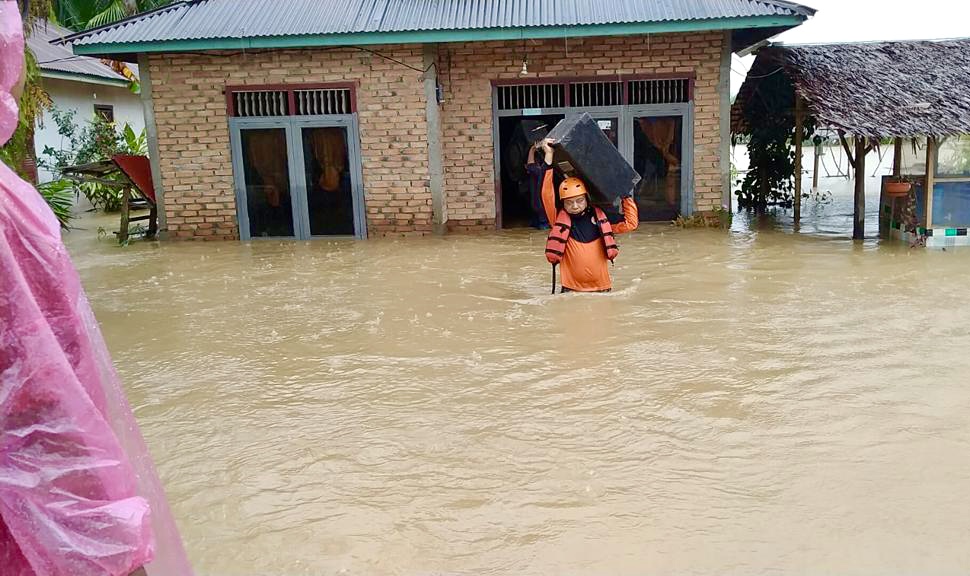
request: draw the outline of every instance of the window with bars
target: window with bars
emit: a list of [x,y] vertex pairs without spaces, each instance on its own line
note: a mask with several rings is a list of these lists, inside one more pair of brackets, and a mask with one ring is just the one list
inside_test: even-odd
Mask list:
[[688,103],[691,98],[690,78],[671,78],[669,79],[644,79],[599,81],[595,80],[583,81],[572,81],[559,83],[502,85],[496,86],[499,111],[535,108],[592,107],[602,107],[628,105]]
[[498,106],[499,110],[510,110],[532,108],[559,108],[565,106],[565,86],[561,84],[520,84],[507,86],[497,86],[497,92]]
[[690,99],[690,88],[688,79],[656,79],[652,80],[636,80],[628,81],[628,105],[647,104],[687,103]]
[[282,90],[266,90],[262,91],[238,91],[232,93],[234,117],[261,117],[284,116],[290,115],[287,92]]
[[618,81],[614,82],[573,82],[569,84],[570,94],[570,105],[576,107],[615,106],[622,104],[622,83]]
[[312,115],[345,114],[351,113],[351,100],[350,89],[318,89],[316,90],[294,90],[295,97],[296,115]]
[[257,89],[232,89],[230,93],[230,113],[232,117],[246,118],[292,116],[340,115],[354,113],[352,89],[346,88],[305,88],[295,87],[263,90]]

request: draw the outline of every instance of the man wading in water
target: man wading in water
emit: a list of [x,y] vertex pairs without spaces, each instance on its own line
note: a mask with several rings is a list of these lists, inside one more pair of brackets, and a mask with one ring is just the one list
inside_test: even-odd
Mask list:
[[557,211],[554,189],[552,167],[555,141],[546,138],[540,145],[545,157],[545,171],[543,175],[541,198],[549,222],[553,223],[546,246],[546,257],[553,266],[561,265],[561,292],[608,292],[613,288],[608,266],[619,252],[613,235],[635,230],[638,226],[638,208],[631,195],[622,200],[623,221],[612,227],[604,213],[590,202],[585,184],[577,177],[568,177],[559,185],[559,197],[565,209]]

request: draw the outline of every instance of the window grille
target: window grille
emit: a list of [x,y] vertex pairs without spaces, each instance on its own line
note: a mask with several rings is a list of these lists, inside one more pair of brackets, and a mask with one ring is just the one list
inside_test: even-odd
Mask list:
[[577,107],[614,106],[622,104],[622,82],[574,82],[570,84],[570,106]]
[[315,90],[294,90],[295,97],[296,115],[314,115],[347,114],[351,113],[351,94],[349,89],[319,89]]
[[289,115],[287,91],[282,90],[274,90],[270,91],[237,91],[232,94],[234,111],[234,117],[268,117]]
[[647,104],[687,103],[690,98],[689,79],[657,79],[655,80],[632,80],[628,82],[628,105]]
[[498,110],[510,110],[536,108],[560,108],[565,106],[565,88],[563,84],[546,84],[526,85],[519,85],[501,86],[497,87]]

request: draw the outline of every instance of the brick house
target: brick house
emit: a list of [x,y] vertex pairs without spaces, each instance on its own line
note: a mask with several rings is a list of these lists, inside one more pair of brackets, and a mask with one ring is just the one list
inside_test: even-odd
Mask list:
[[801,23],[814,11],[784,0],[674,0],[662,3],[645,0],[554,1],[550,0],[343,0],[282,0],[276,1],[190,0],[70,37],[76,54],[105,56],[139,63],[162,231],[171,239],[345,236],[408,236],[443,231],[489,230],[527,224],[531,213],[524,170],[528,129],[553,124],[567,115],[588,112],[643,177],[637,196],[642,220],[664,220],[729,204],[728,175],[729,68],[731,55]]

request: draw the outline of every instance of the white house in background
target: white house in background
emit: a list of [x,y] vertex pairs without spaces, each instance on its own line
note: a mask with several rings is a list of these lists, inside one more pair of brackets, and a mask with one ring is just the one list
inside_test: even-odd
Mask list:
[[[127,122],[138,134],[144,129],[144,115],[140,96],[130,91],[128,82],[124,77],[96,58],[74,55],[70,46],[50,44],[74,32],[54,24],[41,22],[36,25],[28,39],[28,45],[36,57],[41,74],[43,87],[50,96],[55,107],[61,110],[75,110],[75,123],[81,126],[98,112],[122,126]],[[58,150],[64,145],[50,114],[45,114],[38,124],[35,134],[35,150],[38,158],[42,157],[46,145]],[[39,182],[51,181],[52,175],[43,169],[38,169]],[[137,75],[137,68],[133,65],[128,66]]]

